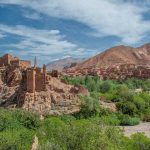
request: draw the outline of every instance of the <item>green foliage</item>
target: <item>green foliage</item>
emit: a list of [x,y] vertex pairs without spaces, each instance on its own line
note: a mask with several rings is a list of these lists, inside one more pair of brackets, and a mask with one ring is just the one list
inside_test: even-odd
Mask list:
[[101,117],[101,118],[105,124],[112,125],[117,126],[115,125],[120,125],[120,121],[116,115],[107,115],[109,116],[105,116]]
[[[122,122],[118,114],[115,114],[106,109],[99,108],[99,115],[95,117],[96,116],[86,119],[77,119],[70,115],[64,115],[57,117],[50,117],[45,118],[42,122],[37,125],[34,125],[31,129],[31,126],[26,126],[27,114],[31,118],[33,118],[28,120],[37,120],[35,119],[37,116],[29,112],[18,110],[14,111],[15,110],[10,110],[0,109],[0,118],[5,118],[3,122],[8,122],[5,126],[0,132],[0,149],[5,150],[27,150],[31,148],[32,138],[36,134],[39,140],[39,150],[45,150],[49,149],[58,150],[96,150],[94,149],[109,150],[110,148],[113,150],[121,150],[119,149],[130,150],[139,149],[143,148],[143,146],[145,150],[148,150],[149,146],[149,139],[142,135],[141,134],[135,135],[130,139],[124,137],[122,131],[118,128],[113,125],[118,125]],[[129,118],[131,119],[128,124],[132,125],[135,124],[136,120],[135,118]],[[94,107],[89,107],[90,111]],[[20,117],[25,119],[18,119],[19,115]],[[128,120],[129,116],[126,118],[123,120]],[[138,142],[135,141],[138,140]]]
[[146,122],[150,122],[150,108],[146,109],[144,113],[143,112],[142,120]]
[[58,117],[60,118],[60,119],[65,122],[70,123],[71,121],[75,121],[77,119],[72,115],[62,115]]
[[111,85],[110,81],[105,81],[101,83],[99,89],[100,87],[100,92],[103,93],[109,92],[111,89]]
[[21,111],[23,110],[19,111],[21,110],[17,110],[13,112],[15,113],[14,114],[18,121],[25,127],[29,129],[34,129],[38,127],[39,127],[40,122],[39,117],[39,116],[31,112]]
[[[131,116],[137,116],[146,121],[147,120],[149,120],[149,114],[146,110],[150,108],[150,96],[148,92],[146,91],[150,89],[150,80],[139,79],[133,78],[128,79],[124,81],[119,82],[110,80],[103,81],[98,78],[98,77],[87,76],[83,76],[81,77],[72,77],[74,78],[68,77],[64,77],[67,82],[72,84],[74,85],[79,84],[83,86],[89,90],[91,94],[90,95],[91,98],[99,100],[99,99],[107,101],[111,101],[118,104],[117,105],[118,111],[119,111],[124,114],[127,114]],[[90,110],[87,109],[86,115],[89,111],[89,115],[86,116],[89,117],[93,115]],[[142,92],[136,92],[136,89],[141,89],[144,91]],[[88,104],[89,106],[92,104]],[[90,100],[89,103],[91,102]]]
[[150,148],[150,139],[146,137],[143,133],[139,133],[135,134],[131,136],[131,140],[129,142],[129,149],[136,150],[149,150]]
[[76,117],[83,118],[87,118],[98,115],[100,111],[100,105],[98,99],[93,98],[89,96],[81,96],[81,109],[79,113],[75,114]]
[[138,111],[134,103],[130,102],[131,101],[128,101],[124,102],[118,102],[117,105],[117,109],[124,114],[128,114],[129,115],[134,116]]
[[130,125],[131,126],[136,125],[140,123],[140,119],[136,117],[131,117],[128,115],[121,115],[119,116],[120,124],[121,125]]
[[[96,150],[94,149],[103,150],[146,150],[150,150],[150,139],[142,134],[135,134],[130,138],[124,137],[122,132],[119,128],[114,126],[123,125],[135,125],[140,123],[140,118],[144,121],[150,121],[150,96],[148,92],[150,89],[150,80],[141,80],[132,78],[125,81],[118,82],[109,80],[105,81],[100,80],[98,77],[86,76],[81,77],[63,77],[64,80],[69,83],[75,85],[81,85],[86,88],[90,91],[90,96],[81,96],[81,111],[75,114],[69,115],[64,115],[56,117],[47,116],[43,121],[40,121],[38,116],[33,113],[20,110],[7,110],[0,108],[0,149],[5,150],[27,150],[31,148],[32,137],[36,134],[39,139],[39,150],[45,150],[49,149],[58,150]],[[109,109],[103,108],[100,105],[100,100],[111,101],[115,103],[117,107],[117,112],[113,112]],[[138,93],[134,90],[140,87],[143,91]]]
[[38,137],[40,137],[40,144],[43,145],[47,145],[47,141],[52,141],[48,144],[49,146],[47,147],[52,147],[57,146],[58,149],[62,149],[67,150],[80,150],[78,149],[86,150],[90,150],[101,149],[106,150],[110,148],[108,147],[112,147],[112,149],[117,149],[122,146],[121,145],[123,142],[123,136],[121,131],[117,128],[105,126],[98,124],[93,123],[92,121],[86,120],[79,120],[73,121],[69,124],[66,124],[57,118],[50,118],[46,120],[45,119],[43,126],[39,131]]
[[[19,121],[20,119],[16,116],[21,113],[21,109],[20,111],[18,110],[15,111],[13,110],[4,109],[0,108],[0,149],[5,150],[17,150],[26,149],[30,149],[31,144],[33,135],[35,134],[35,131],[31,130],[28,129],[30,128],[25,128],[24,124],[23,124]],[[30,113],[23,111],[25,116],[27,115],[31,115]]]

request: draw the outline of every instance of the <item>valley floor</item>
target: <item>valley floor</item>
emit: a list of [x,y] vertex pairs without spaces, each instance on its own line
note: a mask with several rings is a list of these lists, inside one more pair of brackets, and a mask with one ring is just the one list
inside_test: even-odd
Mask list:
[[131,126],[124,126],[120,128],[123,128],[125,135],[129,137],[130,136],[133,134],[138,133],[138,132],[143,133],[141,132],[145,133],[146,136],[150,138],[150,122],[145,122],[147,123],[140,123],[139,125]]

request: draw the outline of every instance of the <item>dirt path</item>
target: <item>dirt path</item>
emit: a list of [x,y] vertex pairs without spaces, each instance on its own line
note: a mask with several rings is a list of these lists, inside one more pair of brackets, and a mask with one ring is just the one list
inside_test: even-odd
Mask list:
[[135,133],[142,132],[144,132],[146,136],[147,135],[150,139],[150,122],[146,123],[140,123],[139,125],[133,126],[122,126],[121,129],[122,127],[126,136],[130,136]]

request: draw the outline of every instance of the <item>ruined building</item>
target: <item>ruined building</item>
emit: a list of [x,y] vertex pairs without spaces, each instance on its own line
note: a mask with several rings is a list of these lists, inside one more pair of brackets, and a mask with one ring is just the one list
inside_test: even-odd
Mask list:
[[27,69],[27,92],[31,93],[43,91],[46,89],[46,84],[47,84],[50,77],[51,76],[47,75],[46,70],[46,65],[43,65],[43,68],[40,68],[35,65],[34,67],[30,68]]
[[13,108],[20,108],[38,113],[42,115],[46,114],[50,114],[54,115],[59,114],[66,114],[76,112],[78,112],[80,108],[80,100],[79,95],[81,92],[84,96],[90,93],[85,89],[81,87],[76,87],[63,82],[56,77],[58,76],[56,70],[51,76],[50,74],[46,72],[46,67],[44,64],[42,68],[37,67],[36,59],[33,67],[31,67],[31,65],[30,61],[24,61],[12,56],[8,54],[7,54],[0,58],[0,107]]
[[34,62],[34,67],[30,68],[27,69],[27,92],[32,93],[36,92],[45,91],[46,89],[46,84],[48,84],[48,82],[50,78],[50,77],[51,76],[47,75],[46,66],[44,63],[43,68],[37,67],[36,56]]
[[34,67],[31,67],[31,63],[30,61],[22,60],[21,60],[17,57],[13,57],[13,56],[9,54],[5,54],[4,56],[0,58],[0,67],[5,67],[9,66],[11,70],[12,67],[19,67],[26,71],[25,72],[27,77],[26,86],[27,92],[32,93],[36,92],[34,91],[41,92],[39,91],[44,91],[46,87],[46,83],[48,82],[49,77],[46,72],[46,65],[43,65],[43,68],[37,67],[36,59],[35,57]]
[[31,67],[31,62],[30,61],[22,60],[21,60],[17,57],[13,57],[13,56],[9,54],[6,54],[2,57],[0,57],[0,67],[6,66],[10,66],[9,65],[18,67],[27,68]]

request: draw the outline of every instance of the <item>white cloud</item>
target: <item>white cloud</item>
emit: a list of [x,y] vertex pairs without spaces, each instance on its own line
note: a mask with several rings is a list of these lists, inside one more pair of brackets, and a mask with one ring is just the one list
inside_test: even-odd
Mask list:
[[[132,44],[140,42],[146,34],[146,33],[150,31],[150,21],[145,21],[142,16],[143,12],[149,11],[148,7],[145,6],[147,5],[140,5],[145,3],[144,2],[140,4],[136,3],[125,3],[124,0],[74,0],[76,1],[70,0],[35,0],[37,1],[29,0],[28,1],[22,0],[1,0],[0,3],[7,4],[15,4],[30,8],[36,11],[36,12],[46,14],[46,15],[65,19],[71,19],[82,23],[85,24],[90,27],[93,31],[92,35],[101,36],[99,37],[108,36],[115,36],[120,38],[123,43]],[[150,2],[146,1],[148,5]]]
[[[72,56],[77,54],[77,50],[80,48],[75,44],[66,40],[64,35],[61,34],[59,30],[47,30],[37,29],[21,25],[14,26],[10,26],[2,24],[0,24],[0,33],[2,32],[3,34],[11,36],[11,38],[18,36],[20,36],[21,37],[19,42],[0,45],[7,49],[11,49],[11,51],[7,50],[7,52],[10,52],[19,56],[31,56],[31,57],[35,56],[39,56],[40,63],[44,63],[50,61],[50,56],[59,55],[62,57],[69,54]],[[80,56],[80,52],[78,50],[78,56]],[[84,52],[86,55],[86,51],[84,48]],[[51,58],[54,59],[56,58]],[[1,37],[1,33],[0,35]]]
[[72,49],[77,47],[76,45],[64,39],[64,36],[60,34],[59,30],[45,30],[37,29],[20,25],[15,26],[11,26],[0,24],[0,32],[2,32],[6,34],[10,34],[14,35],[21,36],[23,40],[20,42],[16,44],[9,44],[10,47],[14,47],[20,49],[25,49],[27,48],[32,49],[32,53],[50,54],[59,52],[59,53],[65,50],[67,50]]
[[27,11],[23,11],[23,17],[34,20],[40,20],[42,18],[39,13]]

